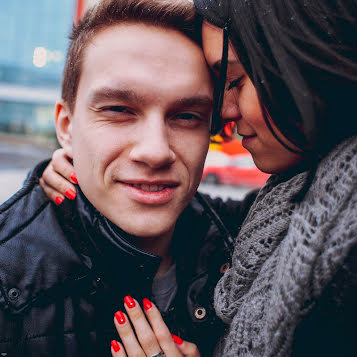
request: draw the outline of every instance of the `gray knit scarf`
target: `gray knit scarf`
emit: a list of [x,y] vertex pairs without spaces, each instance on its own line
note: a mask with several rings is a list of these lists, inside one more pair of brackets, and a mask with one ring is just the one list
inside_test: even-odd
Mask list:
[[217,314],[225,323],[230,324],[226,335],[217,346],[215,356],[288,356],[292,345],[294,332],[303,315],[308,313],[338,270],[351,249],[357,242],[357,137],[353,137],[340,144],[320,162],[313,182],[303,201],[297,205],[290,202],[291,197],[300,190],[304,183],[306,171],[284,181],[277,175],[272,175],[259,193],[244,222],[235,243],[232,266],[219,281],[215,291],[215,307]]

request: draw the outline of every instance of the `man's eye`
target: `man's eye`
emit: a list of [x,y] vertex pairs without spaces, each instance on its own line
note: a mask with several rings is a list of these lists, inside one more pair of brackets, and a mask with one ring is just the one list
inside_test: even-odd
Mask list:
[[186,113],[188,112],[184,113],[181,113],[177,114],[172,117],[173,123],[180,126],[188,128],[194,128],[198,126],[204,125],[205,122],[209,123],[208,122],[208,118],[206,121],[204,115],[202,115],[191,113]]
[[109,111],[123,113],[129,113],[130,115],[131,111],[127,108],[122,106],[110,106],[102,108],[102,111]]
[[239,84],[243,78],[243,76],[240,77],[230,82],[227,88],[227,92],[228,91],[235,87],[239,85]]
[[176,119],[191,120],[201,120],[201,118],[199,116],[192,113],[179,113],[181,114],[177,114],[174,118]]

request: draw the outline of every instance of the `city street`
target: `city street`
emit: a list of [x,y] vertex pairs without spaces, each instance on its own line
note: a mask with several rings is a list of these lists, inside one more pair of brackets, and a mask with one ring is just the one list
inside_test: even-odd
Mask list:
[[[52,150],[45,148],[24,143],[19,143],[4,142],[0,142],[0,204],[4,202],[16,192],[22,185],[30,168],[40,161],[51,156]],[[201,184],[199,188],[201,192],[207,193],[214,197],[221,197],[225,200],[229,198],[236,199],[241,199],[250,188],[227,186],[218,186],[210,184]]]
[[21,187],[24,180],[25,179],[30,168],[40,161],[51,156],[52,149],[39,146],[32,145],[26,142],[12,138],[6,137],[0,137],[0,144],[0,203],[2,203],[15,193]]
[[234,186],[220,185],[218,185],[202,183],[199,187],[199,191],[205,193],[210,194],[212,198],[213,197],[220,197],[224,200],[231,199],[240,200],[244,198],[245,194],[251,190],[253,190],[251,188]]

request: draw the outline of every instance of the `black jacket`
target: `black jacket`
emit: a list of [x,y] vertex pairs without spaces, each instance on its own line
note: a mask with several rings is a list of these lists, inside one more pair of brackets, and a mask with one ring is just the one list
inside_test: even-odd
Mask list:
[[[76,200],[72,202],[66,200],[59,208],[50,202],[38,184],[38,179],[47,162],[37,166],[25,182],[24,187],[0,207],[0,355],[11,357],[20,356],[110,356],[110,339],[118,338],[113,322],[114,312],[122,308],[123,297],[128,294],[139,300],[151,296],[152,281],[162,258],[140,250],[132,245],[126,234],[100,214],[86,199],[80,191]],[[172,243],[172,253],[176,262],[178,293],[164,318],[171,332],[198,344],[203,356],[208,356],[224,326],[215,315],[213,308],[213,289],[230,259],[232,238],[236,233],[255,195],[251,195],[243,202],[212,200],[197,194],[178,220]]]

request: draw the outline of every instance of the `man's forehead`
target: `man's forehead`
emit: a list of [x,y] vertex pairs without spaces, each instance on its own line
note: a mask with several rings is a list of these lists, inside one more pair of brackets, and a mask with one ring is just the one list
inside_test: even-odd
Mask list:
[[152,97],[147,91],[142,91],[136,87],[126,86],[112,87],[104,86],[91,89],[89,96],[89,104],[94,105],[97,103],[116,101],[123,101],[129,103],[144,105],[152,104],[155,100],[158,102],[165,102],[172,107],[179,107],[183,106],[188,107],[196,106],[207,107],[212,107],[213,103],[212,93],[205,93],[201,94],[197,93],[191,93],[187,95],[176,92],[176,96],[170,96],[170,93],[166,96],[162,96],[159,98]]
[[117,50],[117,53],[123,56],[128,55],[150,58],[153,63],[160,63],[160,61],[168,60],[172,62],[184,61],[193,60],[201,63],[202,67],[205,61],[201,47],[195,42],[182,32],[171,28],[164,28],[157,26],[141,23],[123,23],[106,27],[94,35],[87,47],[87,52],[95,53],[107,51],[108,49]]
[[[103,99],[116,91],[122,97],[126,92],[126,99],[142,97],[142,99],[157,95],[171,96],[176,100],[193,96],[210,96],[212,89],[210,75],[200,48],[185,37],[175,32],[168,32],[163,29],[152,27],[147,32],[147,26],[135,25],[128,26],[129,31],[122,31],[123,25],[113,26],[102,32],[93,40],[84,57],[81,78],[91,90],[91,97],[96,92],[95,97]],[[154,43],[150,43],[151,33]]]
[[134,21],[127,22],[123,21],[123,22],[103,27],[92,36],[90,44],[97,46],[105,41],[116,43],[116,42],[129,44],[133,41],[140,41],[144,43],[149,40],[153,41],[156,39],[160,42],[164,37],[171,38],[175,35],[194,43],[185,33],[173,28],[165,28],[157,25],[141,22],[132,22]]

